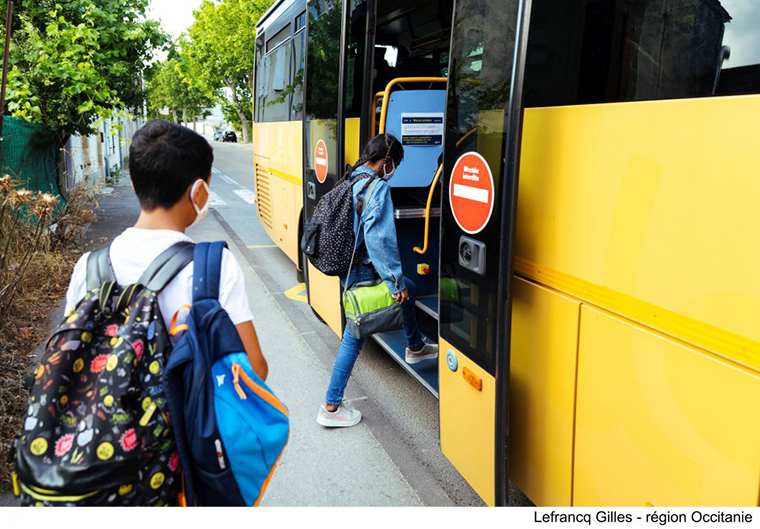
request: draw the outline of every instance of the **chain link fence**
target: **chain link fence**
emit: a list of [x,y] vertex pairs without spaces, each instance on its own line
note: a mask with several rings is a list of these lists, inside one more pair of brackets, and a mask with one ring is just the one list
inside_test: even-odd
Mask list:
[[54,130],[13,117],[5,117],[3,121],[3,138],[0,144],[0,175],[8,174],[21,183],[22,187],[31,191],[49,193],[58,197],[60,206],[64,206],[66,202],[60,191],[58,183],[57,158],[57,150],[58,146],[56,134]]

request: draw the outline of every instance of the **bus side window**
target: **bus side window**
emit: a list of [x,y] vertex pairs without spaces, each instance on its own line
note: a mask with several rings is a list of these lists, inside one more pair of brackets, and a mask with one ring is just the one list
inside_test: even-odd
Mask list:
[[700,1],[674,3],[663,0],[611,0],[603,2],[579,2],[586,6],[580,9],[578,0],[534,0],[527,58],[525,92],[526,106],[551,106],[685,98],[760,93],[760,3],[740,0]]

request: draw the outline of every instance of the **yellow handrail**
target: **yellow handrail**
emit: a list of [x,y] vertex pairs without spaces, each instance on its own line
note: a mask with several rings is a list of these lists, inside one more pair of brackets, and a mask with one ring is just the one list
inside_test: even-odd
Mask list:
[[447,78],[443,77],[410,77],[406,78],[397,78],[389,82],[384,91],[380,122],[380,128],[379,133],[381,134],[385,132],[386,125],[387,111],[390,93],[394,86],[401,83],[410,83],[419,82],[423,83],[448,82]]
[[[425,223],[424,246],[422,249],[416,246],[412,249],[415,252],[423,255],[427,252],[429,239],[429,226],[431,206],[435,188],[442,173],[443,165],[441,164],[431,185],[425,212]],[[461,138],[456,142],[456,147],[458,147],[470,136],[478,129],[475,127],[469,131]]]
[[373,98],[372,107],[372,134],[373,138],[376,133],[377,127],[377,102],[380,97],[384,97],[385,93],[386,92],[382,91],[375,94]]
[[424,246],[422,249],[416,246],[413,249],[414,252],[423,255],[427,252],[429,240],[429,229],[431,205],[435,189],[443,170],[443,165],[440,164],[434,179],[431,185],[426,208],[425,220]]

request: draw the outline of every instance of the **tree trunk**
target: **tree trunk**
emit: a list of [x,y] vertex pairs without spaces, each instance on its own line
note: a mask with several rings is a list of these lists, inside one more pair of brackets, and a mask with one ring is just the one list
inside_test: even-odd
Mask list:
[[250,136],[248,122],[247,118],[238,98],[237,91],[237,87],[235,83],[228,79],[227,84],[231,92],[232,103],[241,121],[241,125],[243,138],[243,143],[250,143]]
[[182,120],[185,127],[189,128],[188,126],[187,115],[187,111],[184,107],[182,110]]
[[171,110],[172,114],[174,123],[178,123],[178,118],[177,111],[174,109]]

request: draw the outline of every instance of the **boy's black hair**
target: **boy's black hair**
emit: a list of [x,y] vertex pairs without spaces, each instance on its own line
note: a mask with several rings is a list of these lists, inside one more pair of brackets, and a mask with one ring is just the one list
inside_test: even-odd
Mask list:
[[176,205],[191,184],[200,178],[208,181],[213,161],[213,150],[204,138],[190,129],[162,119],[154,119],[136,132],[131,142],[129,165],[131,179],[142,209],[148,211],[152,211],[158,208],[170,208]]

